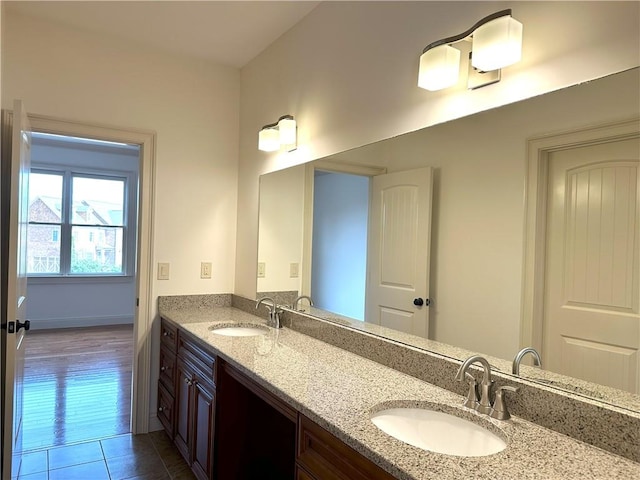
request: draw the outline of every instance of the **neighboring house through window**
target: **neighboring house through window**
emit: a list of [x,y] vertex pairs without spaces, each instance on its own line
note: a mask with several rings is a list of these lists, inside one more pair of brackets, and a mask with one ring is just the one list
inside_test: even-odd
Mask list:
[[122,276],[134,274],[133,254],[135,247],[135,228],[130,228],[137,208],[135,202],[136,176],[130,173],[102,168],[76,168],[72,166],[34,163],[31,169],[29,195],[29,224],[27,236],[27,271],[30,276]]

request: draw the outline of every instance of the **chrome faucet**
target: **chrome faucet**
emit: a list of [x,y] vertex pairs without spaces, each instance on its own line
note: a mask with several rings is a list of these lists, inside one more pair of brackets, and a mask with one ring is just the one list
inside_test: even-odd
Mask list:
[[300,295],[293,301],[292,305],[292,309],[296,311],[298,311],[298,304],[301,300],[306,299],[309,301],[309,306],[314,306],[314,303],[310,296],[304,295]]
[[458,381],[463,381],[467,375],[467,371],[473,363],[478,363],[482,366],[484,371],[482,380],[480,386],[480,398],[478,402],[477,390],[475,395],[476,399],[475,405],[472,399],[472,387],[475,391],[475,379],[472,378],[473,382],[470,385],[469,395],[464,404],[470,408],[475,408],[479,413],[490,414],[492,410],[492,403],[491,398],[493,381],[491,377],[491,369],[490,365],[486,359],[479,355],[475,355],[466,359],[457,372],[455,379]]
[[[264,303],[269,309],[269,318],[273,324],[275,328],[281,328],[280,320],[279,315],[282,311],[278,309],[274,300],[270,297],[264,297],[256,301],[256,309],[258,309],[260,305]],[[265,302],[271,302],[270,304]]]
[[524,348],[517,353],[513,361],[512,368],[512,373],[519,376],[519,370],[522,359],[529,352],[533,357],[534,365],[541,367],[542,363],[541,358],[539,354],[535,349],[531,347],[526,347],[528,348]]

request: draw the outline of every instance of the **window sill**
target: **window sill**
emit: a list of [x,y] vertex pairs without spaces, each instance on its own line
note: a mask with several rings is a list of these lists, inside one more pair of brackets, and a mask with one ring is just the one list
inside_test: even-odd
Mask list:
[[89,283],[98,284],[125,283],[130,283],[134,281],[135,277],[131,275],[96,276],[88,275],[83,276],[79,275],[75,276],[27,276],[27,283],[32,285],[61,284]]

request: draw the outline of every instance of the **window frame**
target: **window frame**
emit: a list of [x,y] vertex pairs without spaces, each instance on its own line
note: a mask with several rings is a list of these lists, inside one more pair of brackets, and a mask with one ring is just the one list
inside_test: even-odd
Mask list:
[[[135,172],[114,169],[90,168],[59,164],[41,164],[37,162],[32,162],[30,173],[62,175],[63,179],[62,192],[62,218],[60,223],[38,222],[29,221],[28,225],[56,225],[60,227],[60,273],[27,273],[29,281],[35,283],[44,283],[64,281],[72,283],[86,279],[111,283],[116,282],[129,281],[135,274],[135,256],[137,202],[137,188],[138,176]],[[73,200],[72,195],[72,183],[74,178],[85,178],[123,181],[123,217],[122,226],[115,226],[111,228],[122,228],[122,271],[113,273],[105,272],[95,273],[85,272],[71,273],[72,230],[74,226],[92,226],[72,223],[71,209]]]

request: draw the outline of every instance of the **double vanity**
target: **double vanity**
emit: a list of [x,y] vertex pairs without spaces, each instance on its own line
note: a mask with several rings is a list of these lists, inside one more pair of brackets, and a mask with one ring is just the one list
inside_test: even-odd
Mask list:
[[[161,326],[160,376],[158,386],[158,418],[199,479],[240,479],[381,479],[536,478],[581,479],[640,478],[640,464],[513,415],[509,420],[494,419],[496,404],[485,413],[462,405],[472,399],[393,369],[292,329],[291,320],[282,328],[274,328],[261,307],[258,317],[247,308],[252,302],[234,296],[234,308],[230,296],[218,296],[215,301],[200,302],[196,297],[161,297],[159,303]],[[473,359],[458,368],[461,389],[466,390],[479,362]],[[505,405],[527,391],[509,392],[503,400]]]

